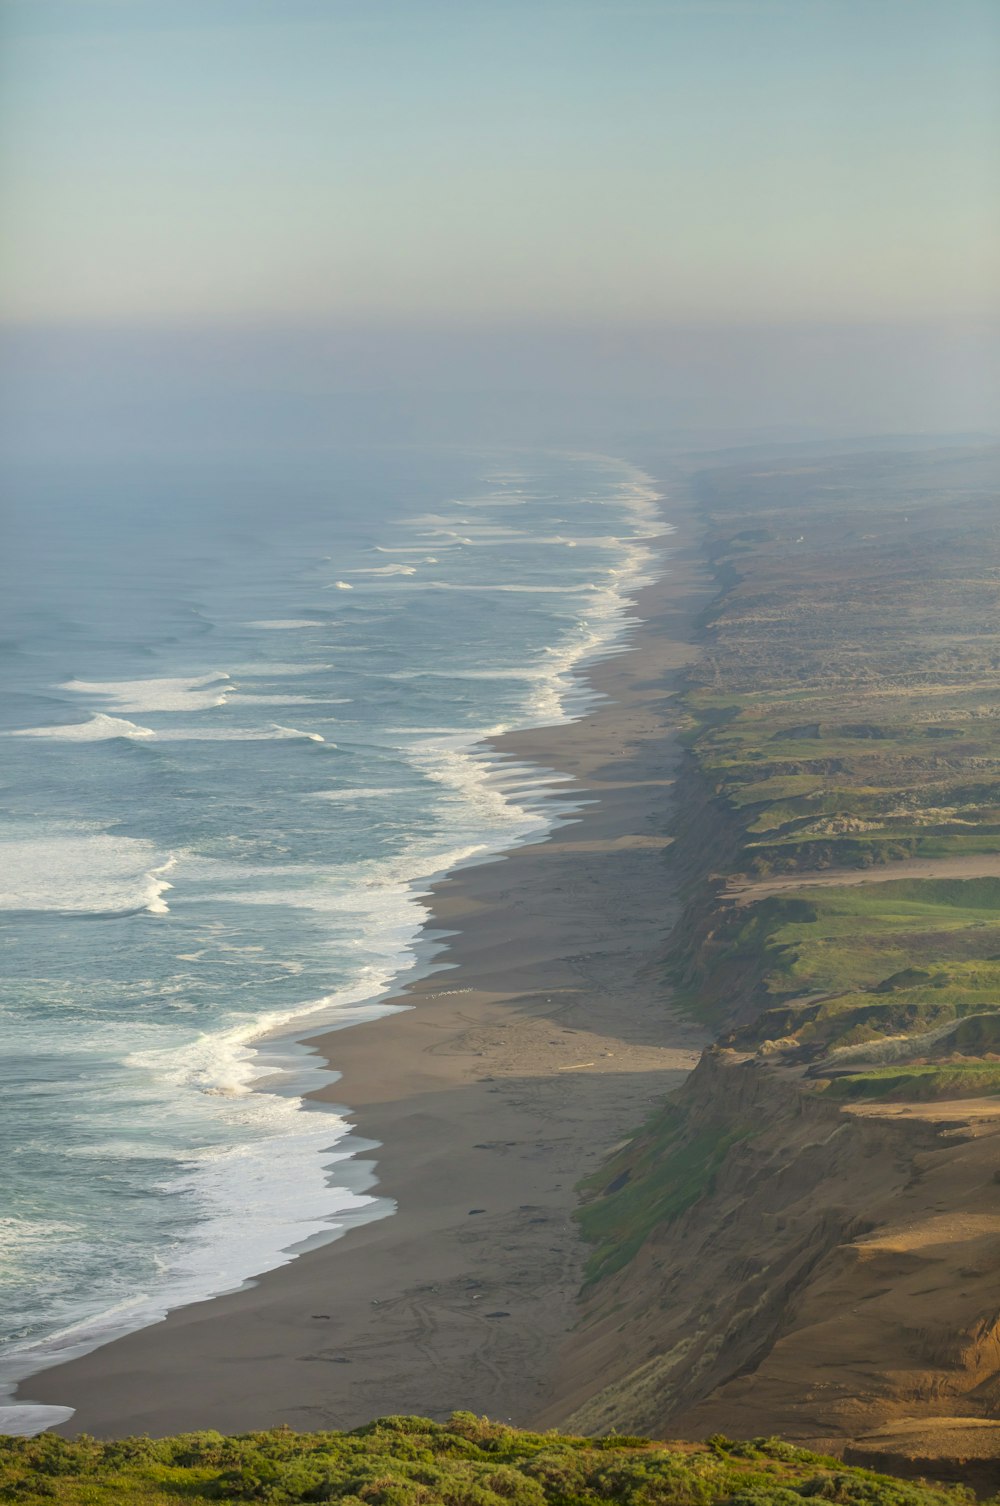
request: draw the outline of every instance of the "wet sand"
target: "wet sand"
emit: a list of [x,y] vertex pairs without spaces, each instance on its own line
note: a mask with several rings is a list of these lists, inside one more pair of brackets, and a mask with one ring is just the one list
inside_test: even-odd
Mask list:
[[411,1412],[440,1417],[459,1407],[529,1425],[548,1404],[561,1344],[573,1325],[586,1252],[573,1221],[577,1185],[692,1067],[703,1039],[696,1026],[671,1014],[655,959],[679,907],[667,856],[674,776],[680,754],[675,700],[680,672],[693,655],[693,617],[710,597],[690,505],[668,495],[663,515],[678,530],[659,541],[660,578],[641,593],[630,649],[593,667],[588,678],[608,698],[577,723],[508,735],[495,744],[499,756],[567,772],[590,805],[548,839],[438,882],[429,898],[428,928],[450,934],[431,971],[398,996],[413,1009],[309,1041],[340,1074],[320,1096],[345,1105],[358,1134],[376,1142],[377,1192],[396,1201],[395,1215],[362,1224],[236,1293],[178,1310],[164,1321],[25,1381],[18,1400],[75,1407],[62,1431],[111,1436],[211,1428],[238,1432],[285,1423],[303,1429],[352,1427],[378,1415]]

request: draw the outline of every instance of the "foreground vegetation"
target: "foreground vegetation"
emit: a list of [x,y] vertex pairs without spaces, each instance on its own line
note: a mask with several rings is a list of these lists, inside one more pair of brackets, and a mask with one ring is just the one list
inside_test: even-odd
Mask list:
[[591,1439],[520,1431],[458,1412],[445,1425],[416,1417],[387,1417],[349,1433],[299,1434],[281,1429],[232,1437],[208,1432],[163,1439],[133,1438],[104,1444],[85,1437],[71,1442],[48,1434],[32,1439],[0,1439],[0,1500],[70,1506],[175,1506],[179,1502],[336,1502],[390,1506],[583,1506],[592,1503],[620,1503],[624,1506],[800,1506],[808,1500],[855,1506],[962,1506],[972,1498],[963,1489],[936,1489],[845,1466],[770,1438],[740,1444],[718,1437],[701,1446],[664,1446],[625,1436]]

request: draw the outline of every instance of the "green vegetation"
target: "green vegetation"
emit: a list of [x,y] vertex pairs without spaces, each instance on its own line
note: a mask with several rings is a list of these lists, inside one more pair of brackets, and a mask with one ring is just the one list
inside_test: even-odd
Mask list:
[[722,1135],[712,1128],[689,1133],[683,1114],[670,1103],[651,1119],[641,1134],[582,1188],[591,1198],[583,1204],[577,1216],[585,1237],[596,1246],[587,1266],[587,1281],[594,1281],[623,1267],[630,1261],[656,1226],[673,1221],[711,1189],[716,1174],[731,1146],[748,1135],[748,1130],[730,1126]]
[[[778,1043],[787,1062],[803,1062],[810,1080],[834,1077],[826,1092],[842,1099],[882,1097],[893,1099],[978,1096],[1000,1091],[1000,1066],[991,1059],[1000,1051],[1000,879],[888,881],[877,885],[804,889],[731,910],[709,940],[702,941],[697,960],[709,1000],[717,1006],[724,1001],[709,992],[732,974],[734,957],[741,961],[744,996],[754,1010],[751,1020],[728,1036],[728,1043],[744,1051]],[[857,1080],[845,1074],[856,1060]]]
[[163,1439],[135,1438],[105,1444],[85,1437],[69,1442],[48,1433],[35,1439],[0,1438],[0,1499],[36,1506],[176,1506],[180,1502],[341,1502],[348,1506],[584,1506],[611,1503],[634,1506],[801,1506],[809,1500],[852,1506],[965,1506],[973,1498],[963,1489],[930,1488],[843,1465],[770,1438],[740,1444],[718,1437],[701,1446],[659,1446],[628,1436],[593,1439],[524,1432],[458,1412],[445,1425],[416,1417],[388,1417],[348,1433],[299,1434],[281,1429],[233,1437],[207,1432]]
[[[743,1417],[790,1418],[809,1436],[852,1438],[851,1455],[916,1468],[921,1457],[988,1492],[998,1488],[987,1430],[996,1413],[995,1303],[988,1252],[995,1235],[1000,1081],[1000,576],[1000,446],[978,451],[742,465],[696,476],[721,593],[703,617],[703,652],[687,671],[685,747],[669,854],[684,905],[661,965],[671,1001],[699,1018],[716,1043],[665,1107],[585,1185],[579,1224],[592,1244],[586,1312],[576,1353],[607,1365],[603,1387],[577,1411],[578,1425],[628,1424],[658,1431]],[[782,1495],[844,1493],[867,1487],[784,1484]],[[870,1453],[858,1437],[887,1424]]]
[[[907,858],[935,858],[1000,852],[1000,778],[983,779],[980,770],[1000,768],[1000,724],[985,719],[960,725],[898,723],[846,727],[816,721],[803,737],[803,728],[783,729],[780,721],[802,715],[801,691],[796,702],[736,694],[730,699],[726,723],[718,725],[719,699],[713,698],[710,719],[693,742],[703,771],[740,820],[744,835],[742,850],[746,871],[757,876],[826,867],[868,868]],[[696,717],[702,713],[703,700],[694,692],[688,702]],[[912,692],[903,705],[912,711]]]
[[[986,449],[923,455],[858,456],[794,466],[737,466],[695,478],[708,515],[710,552],[725,588],[709,617],[707,652],[691,676],[689,745],[696,777],[724,814],[730,838],[717,870],[741,884],[739,902],[713,891],[699,893],[679,933],[671,970],[682,1003],[723,1028],[726,1043],[742,1050],[779,1049],[786,1066],[798,1063],[813,1086],[841,1099],[964,1096],[997,1091],[993,1057],[1000,1049],[1000,629],[989,607],[1000,565],[1000,532],[996,515],[997,450]],[[908,859],[944,861],[949,870],[917,879],[891,880],[891,864]],[[832,869],[867,870],[872,883],[815,884]],[[804,885],[768,893],[768,882],[800,874]],[[997,877],[976,877],[978,866],[997,854]]]
[[710,614],[706,655],[692,673],[688,704],[693,720],[691,743],[701,773],[728,808],[740,838],[733,869],[757,875],[838,866],[866,868],[906,858],[1000,853],[1000,720],[996,713],[1000,640],[994,601],[1000,534],[996,511],[997,451],[986,448],[935,454],[857,456],[805,465],[740,465],[703,473],[693,479],[707,515],[709,551],[725,591]]
[[1000,1006],[1000,879],[898,880],[873,884],[792,889],[747,906],[731,906],[719,917],[710,937],[699,939],[693,954],[679,962],[678,973],[709,1007],[721,1013],[726,1001],[722,980],[738,964],[743,972],[745,1007],[751,1004],[762,1028],[777,1020],[782,1035],[795,1028],[796,1013],[811,1021],[832,1018],[846,1008],[863,1008],[892,1024],[901,1022],[903,1007],[924,1006],[936,1020]]
[[[704,618],[704,652],[689,672],[686,785],[672,858],[688,882],[689,905],[674,934],[666,972],[676,1002],[712,1026],[723,1045],[784,1069],[786,1079],[833,1102],[958,1100],[1000,1093],[1000,627],[995,604],[1000,568],[999,449],[739,464],[694,475],[721,593]],[[729,1105],[705,1118],[705,1105],[682,1091],[585,1189],[580,1225],[594,1246],[588,1273],[591,1281],[622,1268],[656,1229],[711,1193],[729,1150],[754,1132]],[[894,880],[893,865],[908,859],[948,866]]]

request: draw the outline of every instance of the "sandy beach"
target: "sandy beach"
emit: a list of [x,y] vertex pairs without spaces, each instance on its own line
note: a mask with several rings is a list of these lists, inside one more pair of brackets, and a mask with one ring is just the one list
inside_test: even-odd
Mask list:
[[239,1431],[285,1423],[303,1429],[353,1426],[380,1414],[412,1412],[440,1416],[460,1407],[529,1425],[552,1401],[552,1380],[563,1339],[573,1326],[586,1251],[573,1222],[577,1185],[692,1067],[703,1039],[696,1026],[671,1015],[654,961],[677,911],[676,885],[666,860],[678,748],[675,697],[681,671],[693,652],[693,617],[712,593],[697,546],[696,522],[687,503],[668,495],[663,515],[677,530],[658,541],[658,579],[641,593],[630,649],[593,667],[588,677],[605,698],[579,722],[506,736],[495,745],[499,756],[569,773],[588,805],[549,838],[438,882],[428,900],[428,929],[451,933],[432,970],[400,993],[410,1010],[309,1041],[339,1073],[321,1096],[344,1105],[358,1135],[376,1143],[377,1191],[397,1203],[395,1215],[361,1225],[233,1294],[179,1310],[160,1323],[24,1382],[19,1400],[75,1407],[63,1431],[109,1436],[210,1428]]

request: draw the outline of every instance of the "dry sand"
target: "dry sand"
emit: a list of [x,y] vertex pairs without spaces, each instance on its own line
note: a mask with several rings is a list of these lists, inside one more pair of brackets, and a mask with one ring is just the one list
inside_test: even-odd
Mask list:
[[286,1423],[299,1428],[350,1427],[377,1415],[410,1412],[440,1416],[460,1407],[529,1425],[549,1401],[558,1351],[572,1325],[586,1252],[572,1219],[578,1183],[692,1067],[703,1039],[696,1027],[671,1015],[654,961],[679,907],[665,851],[672,814],[671,790],[678,757],[676,694],[681,667],[692,657],[692,618],[710,596],[687,505],[670,501],[667,512],[678,531],[661,542],[666,568],[636,605],[641,622],[627,652],[595,666],[589,678],[609,698],[578,723],[504,737],[497,753],[568,772],[592,803],[548,840],[444,880],[430,896],[429,928],[455,932],[437,961],[451,964],[406,987],[399,999],[415,1008],[311,1042],[342,1074],[321,1096],[346,1105],[358,1133],[375,1141],[379,1190],[399,1205],[395,1215],[360,1226],[231,1295],[178,1310],[162,1322],[24,1382],[21,1399],[77,1408],[64,1430],[108,1436],[207,1428],[243,1430]]

